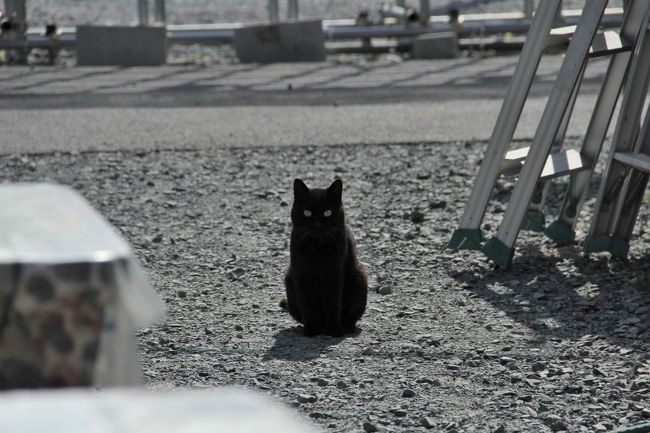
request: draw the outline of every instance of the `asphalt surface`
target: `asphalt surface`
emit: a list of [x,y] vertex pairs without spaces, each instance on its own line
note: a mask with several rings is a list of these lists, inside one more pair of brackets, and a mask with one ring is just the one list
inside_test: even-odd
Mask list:
[[[171,66],[153,68],[7,67],[0,69],[0,123],[2,127],[0,153],[140,149],[201,149],[229,147],[406,143],[427,142],[451,142],[489,139],[497,115],[517,61],[517,57],[468,57],[451,60],[425,61],[404,61],[388,56],[376,61],[259,65]],[[561,56],[544,56],[515,137],[524,139],[532,137],[561,63]],[[569,130],[569,136],[582,136],[607,66],[605,61],[594,61],[588,70]]]

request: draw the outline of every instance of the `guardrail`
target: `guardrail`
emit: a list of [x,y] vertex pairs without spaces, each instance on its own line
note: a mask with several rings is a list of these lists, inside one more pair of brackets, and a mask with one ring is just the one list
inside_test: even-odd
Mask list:
[[[457,23],[451,21],[450,16],[429,16],[423,21],[422,14],[428,11],[429,0],[420,0],[420,12],[417,20],[410,15],[414,10],[405,7],[403,1],[399,0],[395,5],[385,10],[386,14],[382,24],[362,24],[356,19],[323,20],[323,32],[327,41],[334,41],[379,38],[396,38],[413,37],[424,33],[455,30],[460,38],[471,38],[510,33],[518,35],[527,33],[531,22],[532,0],[524,0],[524,9],[520,12],[483,14],[469,14],[459,15]],[[25,51],[35,48],[55,49],[66,48],[74,48],[76,43],[76,29],[72,27],[64,27],[56,29],[41,27],[22,28],[11,37],[0,38],[0,49],[13,49]],[[250,23],[239,23],[166,25],[168,41],[170,45],[178,44],[183,45],[197,44],[214,45],[231,44],[235,30]],[[601,24],[605,27],[615,27],[620,25],[624,8],[608,8]],[[165,0],[154,0],[154,25],[165,25],[166,17]],[[149,0],[137,0],[140,25],[149,25]],[[563,25],[575,25],[581,13],[579,10],[562,10],[561,18]],[[24,14],[25,0],[4,0],[8,10]],[[278,0],[268,0],[269,21],[279,21]],[[298,0],[288,0],[288,17],[296,20],[299,14]]]
[[[357,25],[356,19],[323,20],[323,29],[326,40],[408,37],[435,31],[458,30],[460,38],[481,35],[491,35],[507,33],[518,34],[526,34],[531,22],[523,13],[497,13],[495,14],[469,14],[461,16],[461,24],[456,28],[451,25],[448,16],[431,16],[427,27],[399,25],[396,19],[386,19],[386,25]],[[235,30],[248,24],[246,23],[226,23],[224,24],[202,24],[166,25],[169,44],[185,45],[196,44],[219,45],[231,43]],[[55,35],[45,36],[45,27],[30,27],[26,33],[26,41],[16,41],[9,39],[0,40],[0,48],[47,48],[53,45],[63,48],[73,48],[76,42],[76,29],[72,27],[60,27]],[[615,27],[621,24],[623,8],[608,8],[602,23],[603,27]],[[565,10],[562,16],[565,25],[576,25],[581,10]]]

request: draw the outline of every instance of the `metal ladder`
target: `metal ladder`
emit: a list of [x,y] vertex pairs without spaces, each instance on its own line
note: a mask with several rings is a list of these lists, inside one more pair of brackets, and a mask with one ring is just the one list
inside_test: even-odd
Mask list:
[[614,256],[623,257],[627,256],[629,249],[629,243],[640,207],[643,201],[650,171],[650,109],[642,122],[642,113],[650,82],[650,38],[648,25],[650,18],[646,15],[643,29],[638,38],[624,93],[619,119],[613,138],[611,151],[601,185],[589,234],[585,242],[585,250],[589,252],[608,251]]
[[[637,38],[647,26],[650,2],[639,0],[628,1],[620,33],[609,31],[599,32],[598,28],[608,0],[590,0],[586,4],[576,27],[550,30],[560,5],[560,0],[548,0],[540,3],[498,117],[485,155],[458,229],[453,234],[449,244],[450,249],[481,249],[490,259],[503,268],[510,267],[515,242],[520,229],[543,231],[552,238],[558,240],[573,240],[575,222],[619,96],[633,61]],[[570,38],[569,46],[530,147],[507,152],[550,33],[552,38]],[[561,150],[563,141],[589,58],[612,55],[581,149]],[[485,243],[480,226],[494,186],[500,174],[513,175],[520,173],[503,219],[495,237]],[[545,228],[542,210],[547,186],[546,181],[564,175],[570,175],[569,187],[558,220]]]

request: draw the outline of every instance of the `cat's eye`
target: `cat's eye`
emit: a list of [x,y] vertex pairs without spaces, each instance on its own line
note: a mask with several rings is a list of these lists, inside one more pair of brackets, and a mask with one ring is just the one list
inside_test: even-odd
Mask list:
[[331,217],[332,213],[332,211],[328,209],[323,212],[323,215],[326,217]]
[[304,213],[303,211],[305,217],[310,217],[312,216],[312,212],[310,210],[306,209],[305,208]]

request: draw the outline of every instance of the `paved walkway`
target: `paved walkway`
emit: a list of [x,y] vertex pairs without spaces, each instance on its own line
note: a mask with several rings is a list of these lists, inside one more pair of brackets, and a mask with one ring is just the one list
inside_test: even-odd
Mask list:
[[[10,67],[0,68],[0,123],[2,127],[0,153],[111,149],[196,148],[236,146],[332,145],[340,144],[422,142],[488,139],[517,60],[513,57],[494,57],[485,59],[471,58],[439,61],[371,62],[364,64],[343,64],[329,63],[303,64],[196,66],[170,66],[155,68],[94,68]],[[520,138],[531,138],[561,61],[561,56],[546,56],[543,60],[517,133]],[[588,70],[569,135],[582,135],[606,67],[605,61],[595,61]]]

